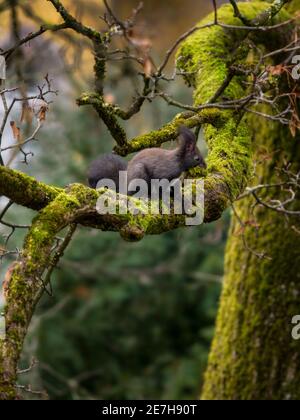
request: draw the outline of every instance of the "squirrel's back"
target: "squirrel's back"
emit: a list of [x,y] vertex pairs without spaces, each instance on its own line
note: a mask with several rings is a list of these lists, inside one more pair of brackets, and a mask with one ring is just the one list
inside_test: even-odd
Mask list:
[[115,182],[118,192],[119,184],[119,171],[127,171],[127,162],[119,156],[113,153],[110,153],[99,156],[96,160],[92,162],[88,171],[88,181],[91,188],[96,188],[99,181],[103,179],[109,179]]
[[193,132],[182,125],[179,129],[180,141],[177,148],[170,150],[166,150],[162,148],[151,148],[143,150],[137,153],[128,163],[119,156],[111,153],[107,154],[101,156],[91,164],[88,174],[89,183],[92,188],[96,188],[99,181],[105,179],[113,180],[119,192],[119,171],[127,171],[127,178],[128,184],[132,181],[139,179],[145,180],[150,186],[153,179],[166,179],[170,181],[179,177],[183,172],[196,166],[206,168],[206,163],[201,153],[196,144],[196,138]]
[[149,182],[153,179],[165,179],[172,180],[177,177],[182,173],[182,166],[177,157],[177,150],[167,150],[160,148],[152,148],[150,149],[146,149],[138,153],[128,164],[128,182],[134,179],[139,178],[145,179]]

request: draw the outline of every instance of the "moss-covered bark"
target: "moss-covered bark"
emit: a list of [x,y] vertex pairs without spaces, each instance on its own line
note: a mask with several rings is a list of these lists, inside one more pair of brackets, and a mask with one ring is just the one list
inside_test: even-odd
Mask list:
[[[234,216],[226,253],[225,278],[214,341],[212,346],[203,394],[203,399],[300,399],[300,343],[293,340],[291,334],[291,320],[300,310],[300,234],[292,226],[299,226],[299,217],[287,219],[280,213],[274,212],[262,207],[252,213],[253,198],[247,198],[236,205],[236,211],[243,221],[254,221],[260,225],[258,229],[248,227],[243,238],[241,234],[241,224]],[[261,173],[261,182],[267,184],[276,183],[275,168],[281,165],[283,161],[293,162],[293,170],[300,172],[300,138],[294,139],[278,126],[267,123],[259,125],[256,120],[255,128],[258,150],[263,150],[273,158],[265,165]],[[300,197],[294,203],[294,209],[300,210]],[[253,253],[266,253],[266,258],[260,259]],[[259,195],[270,200],[270,191]],[[244,238],[248,246],[253,252],[245,248]],[[279,190],[273,195],[278,199]]]
[[[254,199],[249,197],[236,204],[237,217],[233,217],[226,255],[225,277],[215,335],[211,351],[202,397],[203,399],[224,400],[251,400],[258,399],[277,400],[300,399],[300,351],[299,342],[293,340],[291,334],[292,327],[291,323],[292,317],[300,312],[300,247],[299,218],[287,218],[282,214],[258,206],[253,213]],[[276,124],[255,118],[249,121],[255,135],[256,158],[259,162],[263,156],[268,156],[261,167],[259,183],[266,184],[277,183],[276,168],[281,167],[284,162],[292,162],[291,172],[300,172],[300,137],[291,138],[288,128],[284,129]],[[280,189],[260,191],[260,197],[266,200],[280,197]],[[247,226],[243,237],[239,219],[258,223],[258,228]],[[291,3],[291,10],[300,10],[300,1]],[[293,205],[294,209],[300,210],[300,199],[299,194]],[[256,253],[264,253],[266,258],[257,258]]]
[[4,166],[0,166],[0,195],[3,195],[9,198],[17,204],[30,208],[34,210],[39,210],[46,206],[50,202],[56,198],[59,193],[63,191],[63,190],[57,187],[49,186],[34,179],[21,172],[9,168]]
[[[219,217],[230,202],[234,201],[247,184],[252,168],[252,132],[245,119],[243,111],[227,111],[222,113],[222,118],[219,118],[218,124],[205,126],[205,138],[209,148],[208,165],[209,175],[205,182],[206,190],[206,214],[215,213],[215,218]],[[229,76],[231,64],[242,62],[245,66],[250,47],[243,42],[249,33],[245,30],[225,29],[220,26],[214,26],[206,29],[197,31],[183,43],[177,54],[177,61],[179,68],[185,72],[187,82],[194,87],[194,101],[196,105],[204,104],[211,100]],[[273,17],[272,13],[265,14],[265,10],[271,10],[267,2],[254,2],[250,4],[241,4],[240,9],[245,17],[251,20],[261,16],[263,24],[275,24],[289,19],[289,15],[283,10],[269,21],[265,15]],[[245,82],[249,81],[246,76],[236,75],[232,79],[222,94],[227,100],[235,100],[246,97]],[[229,25],[242,26],[242,22],[234,16],[231,4],[226,4],[218,10],[218,20]],[[285,34],[274,32],[267,38],[254,32],[251,35],[253,41],[259,44],[267,40],[271,48],[273,43],[278,43]],[[209,15],[199,26],[211,23],[214,19],[214,15]],[[213,208],[210,208],[210,203],[214,203]],[[213,192],[214,198],[209,194]],[[288,35],[289,29],[285,28]]]
[[17,395],[15,384],[17,372],[17,365],[23,345],[29,323],[33,314],[37,301],[41,294],[44,288],[43,277],[44,272],[51,264],[51,256],[53,244],[56,236],[64,227],[73,221],[75,212],[81,205],[80,201],[72,194],[68,195],[62,193],[44,209],[40,213],[34,220],[25,241],[24,248],[20,259],[15,265],[12,271],[6,299],[5,320],[5,337],[0,340],[0,400],[15,399]]

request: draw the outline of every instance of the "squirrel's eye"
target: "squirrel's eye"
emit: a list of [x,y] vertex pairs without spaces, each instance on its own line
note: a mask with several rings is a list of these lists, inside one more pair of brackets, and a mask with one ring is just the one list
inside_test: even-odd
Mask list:
[[200,157],[196,155],[195,157],[194,155],[194,159],[195,161],[199,161],[200,159]]

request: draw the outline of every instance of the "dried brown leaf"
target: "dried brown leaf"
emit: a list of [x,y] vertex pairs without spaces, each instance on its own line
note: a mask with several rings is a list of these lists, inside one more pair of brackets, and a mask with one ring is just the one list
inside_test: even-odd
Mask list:
[[48,106],[46,107],[45,106],[41,107],[41,108],[38,115],[38,119],[41,121],[45,121],[46,119],[46,115],[48,110]]
[[7,299],[9,290],[9,287],[12,275],[15,268],[18,263],[16,262],[14,262],[8,269],[6,273],[4,278],[3,283],[2,289],[4,298]]
[[10,124],[13,134],[14,139],[18,141],[19,143],[21,139],[21,132],[19,126],[18,128],[15,121],[11,121]]
[[300,121],[299,117],[297,113],[297,111],[294,111],[289,124],[289,128],[291,133],[293,137],[296,137],[297,131],[298,130],[300,129]]
[[275,76],[279,76],[286,72],[288,72],[288,69],[282,64],[278,64],[280,65],[273,66],[269,66],[268,69],[267,69],[270,74]]
[[20,120],[21,123],[25,122],[29,124],[33,123],[32,122],[33,114],[31,109],[28,105],[27,103],[23,103],[22,110],[22,112]]
[[36,117],[42,121],[45,120],[47,111],[48,111],[49,107],[48,103],[42,99],[37,98],[30,100],[28,103],[28,105],[32,112]]
[[145,75],[148,77],[150,77],[152,73],[152,69],[153,69],[152,63],[149,57],[145,59],[144,62],[143,66]]

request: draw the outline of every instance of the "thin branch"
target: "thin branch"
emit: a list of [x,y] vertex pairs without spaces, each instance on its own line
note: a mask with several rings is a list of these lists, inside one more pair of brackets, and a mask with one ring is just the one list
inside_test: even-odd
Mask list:
[[160,66],[159,66],[157,71],[157,75],[161,75],[163,71],[167,65],[169,61],[169,60],[173,53],[181,43],[191,35],[197,31],[205,29],[210,28],[216,25],[215,22],[200,26],[197,26],[189,30],[180,36],[175,42],[169,50],[168,50],[164,59]]
[[136,98],[134,102],[132,104],[127,111],[123,111],[122,109],[115,107],[115,110],[116,114],[124,120],[128,120],[129,119],[134,115],[138,113],[141,109],[141,108],[148,96],[151,91],[150,87],[150,79],[146,77],[144,77],[144,86],[142,94]]
[[42,283],[43,287],[42,288],[38,293],[36,297],[36,302],[38,302],[42,295],[44,291],[51,282],[51,278],[54,270],[57,266],[61,258],[63,257],[66,250],[70,243],[77,228],[77,223],[76,225],[75,223],[70,225],[67,235],[59,246],[50,262],[47,273],[45,279],[43,279]]
[[57,266],[61,258],[63,257],[66,250],[72,239],[75,232],[77,228],[77,223],[76,225],[75,223],[70,225],[68,232],[66,236],[55,253],[55,254],[50,263],[48,272],[44,281],[45,285],[49,284],[51,279],[52,274],[54,270]]
[[218,22],[218,11],[217,4],[216,0],[212,0],[214,12],[214,22],[217,26]]
[[61,1],[57,0],[48,0],[46,1],[50,1],[57,11],[61,16],[68,27],[83,35],[87,37],[93,41],[102,43],[103,39],[101,33],[83,24],[75,19],[67,10],[63,5]]
[[33,133],[25,140],[14,145],[9,146],[2,148],[0,148],[0,153],[17,148],[22,149],[22,146],[24,146],[36,139],[36,136],[40,130],[42,126],[42,123],[40,119],[38,119],[38,123],[36,128],[35,128]]
[[[52,25],[48,22],[43,19],[37,14],[35,12],[32,8],[29,3],[20,3],[20,5],[19,5],[21,9],[28,18],[42,27],[52,26],[56,25]],[[53,34],[59,36],[63,39],[72,44],[78,47],[78,39],[71,34],[70,32],[62,31],[53,31],[52,29]],[[86,47],[90,48],[91,45],[88,39],[86,42],[84,37],[80,42],[80,46]]]
[[260,253],[252,249],[249,245],[246,238],[245,231],[248,225],[250,224],[248,224],[242,220],[237,211],[233,203],[232,203],[231,207],[237,220],[240,225],[242,230],[241,233],[243,242],[245,249],[256,257],[260,259],[269,259],[271,258],[267,256],[265,252]]
[[16,383],[16,388],[23,391],[23,392],[31,394],[36,396],[37,395],[46,398],[48,398],[48,395],[46,391],[41,391],[33,390],[30,385],[28,386],[17,384]]
[[2,53],[8,60],[10,57],[18,48],[43,34],[48,31],[52,31],[55,32],[63,29],[67,29],[68,27],[69,26],[65,23],[61,23],[63,24],[54,25],[48,24],[42,25],[38,31],[29,33],[27,36],[22,39],[12,47]]
[[252,24],[251,20],[247,19],[240,11],[238,6],[235,0],[229,0],[233,8],[234,12],[234,16],[240,19],[242,23],[246,25],[247,26],[252,26]]
[[12,201],[10,199],[2,211],[0,215],[0,223],[7,212],[12,206],[15,203]]
[[38,361],[36,359],[32,358],[30,365],[28,368],[21,370],[20,370],[16,373],[19,375],[23,375],[28,373],[32,371],[32,370],[38,363]]
[[117,115],[115,107],[105,102],[102,96],[96,93],[88,93],[82,95],[77,101],[78,106],[86,105],[92,105],[100,117],[106,125],[112,136],[115,140],[119,147],[126,147],[127,143],[126,133],[119,123],[116,116]]
[[[157,75],[161,75],[168,63],[170,58],[179,45],[187,38],[195,32],[201,30],[210,28],[215,26],[219,26],[225,29],[241,30],[254,31],[270,31],[276,29],[278,29],[291,23],[296,19],[293,18],[275,25],[265,26],[259,25],[255,26],[249,25],[241,26],[224,24],[219,22],[217,16],[217,11],[216,4],[215,0],[213,0],[214,4],[215,16],[214,22],[199,26],[193,28],[181,35],[167,52],[165,57],[163,61],[159,67],[158,66]],[[281,0],[280,5],[275,8],[271,6],[266,13],[271,20],[281,9],[289,0]],[[262,16],[257,18],[258,22],[266,23],[266,17],[264,13]],[[270,15],[270,10],[273,12]],[[236,4],[233,0],[231,1]]]
[[237,198],[237,202],[239,200],[241,200],[251,195],[253,195],[253,192],[255,192],[266,189],[275,189],[284,187],[293,186],[295,185],[295,183],[291,181],[285,181],[287,182],[282,182],[275,184],[261,184],[254,187],[247,187],[244,193]]
[[295,194],[293,191],[289,191],[291,192],[291,198],[282,203],[283,202],[280,202],[276,205],[272,205],[264,201],[257,195],[256,191],[253,191],[253,195],[257,202],[259,204],[265,207],[270,210],[271,210],[290,216],[300,216],[300,211],[295,211],[286,209],[284,205],[291,203],[295,200]]
[[127,29],[124,23],[120,20],[119,20],[110,7],[107,1],[108,0],[104,0],[104,4],[109,14],[113,19],[113,20],[123,31],[127,31]]

